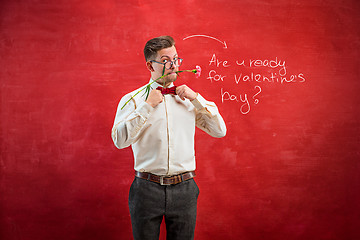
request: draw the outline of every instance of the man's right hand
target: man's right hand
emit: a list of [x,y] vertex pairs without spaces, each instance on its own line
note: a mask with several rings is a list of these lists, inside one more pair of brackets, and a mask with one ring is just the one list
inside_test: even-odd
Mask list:
[[146,103],[147,103],[153,107],[154,108],[163,101],[163,95],[162,95],[160,90],[153,89],[149,94],[148,99],[147,97]]

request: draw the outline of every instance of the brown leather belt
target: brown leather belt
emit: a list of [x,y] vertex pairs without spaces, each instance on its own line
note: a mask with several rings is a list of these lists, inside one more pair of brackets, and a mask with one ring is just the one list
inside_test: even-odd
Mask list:
[[180,174],[172,176],[162,176],[156,175],[149,173],[145,172],[141,172],[135,171],[135,176],[139,178],[158,183],[161,185],[172,185],[177,184],[195,177],[196,175],[194,171],[187,172]]

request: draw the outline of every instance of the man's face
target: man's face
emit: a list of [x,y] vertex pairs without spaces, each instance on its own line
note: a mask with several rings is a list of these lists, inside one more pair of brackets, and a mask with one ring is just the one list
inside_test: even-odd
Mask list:
[[163,63],[171,61],[173,61],[178,58],[178,55],[175,46],[170,47],[162,49],[157,52],[157,56],[154,60],[157,62],[152,62],[150,63],[152,67],[153,71],[151,71],[152,79],[155,80],[162,76],[164,70],[164,75],[168,75],[157,81],[159,84],[167,86],[172,82],[173,82],[177,79],[177,75],[175,72],[179,70],[179,67],[174,65],[173,63],[170,69],[165,68],[165,71],[164,69],[164,65],[162,64],[156,63],[158,62]]

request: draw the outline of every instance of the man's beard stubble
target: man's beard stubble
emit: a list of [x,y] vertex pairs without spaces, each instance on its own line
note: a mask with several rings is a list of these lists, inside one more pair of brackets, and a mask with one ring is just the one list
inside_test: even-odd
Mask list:
[[159,84],[167,86],[168,85],[171,83],[176,81],[177,79],[177,74],[172,74],[170,75],[169,75],[159,80],[161,81],[157,83],[159,83]]

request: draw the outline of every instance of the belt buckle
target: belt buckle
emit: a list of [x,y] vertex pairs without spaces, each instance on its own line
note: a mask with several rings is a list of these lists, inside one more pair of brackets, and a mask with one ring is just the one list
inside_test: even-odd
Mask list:
[[160,185],[165,186],[172,185],[170,184],[165,184],[164,181],[164,176],[160,176]]

